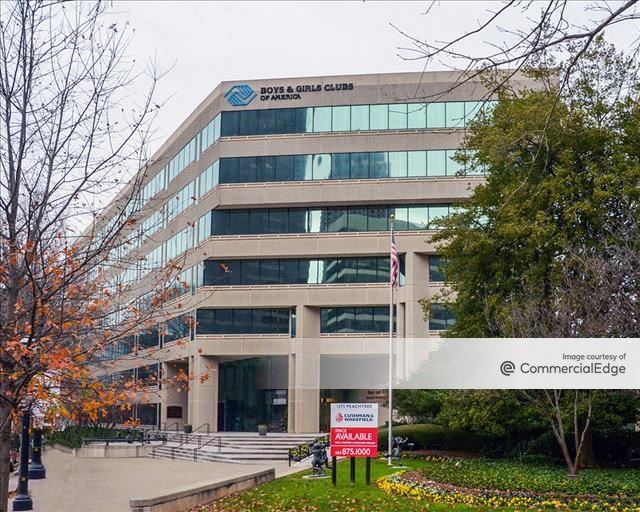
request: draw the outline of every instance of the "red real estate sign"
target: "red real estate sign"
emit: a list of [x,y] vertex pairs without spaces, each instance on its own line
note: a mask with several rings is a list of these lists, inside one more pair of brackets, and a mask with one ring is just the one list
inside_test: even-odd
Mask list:
[[373,457],[377,456],[378,432],[378,403],[358,403],[356,404],[331,404],[330,453],[332,457]]

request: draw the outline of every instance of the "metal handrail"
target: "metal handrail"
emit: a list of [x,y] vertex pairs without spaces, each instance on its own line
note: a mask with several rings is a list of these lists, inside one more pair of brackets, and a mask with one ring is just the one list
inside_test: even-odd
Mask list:
[[161,424],[165,426],[161,430],[168,431],[170,427],[175,426],[176,430],[176,433],[180,431],[179,430],[180,422],[175,422],[169,425],[168,425],[166,421]]
[[[173,441],[175,436],[178,438],[179,444],[171,447],[171,459],[173,460],[175,457],[175,450],[180,448],[187,444],[195,443],[195,439],[188,434],[177,434],[168,440]],[[202,444],[202,436],[195,436],[197,439],[197,443],[198,447],[194,449],[194,460],[197,460],[197,450],[201,449],[201,448],[210,444],[214,441],[218,440],[218,452],[222,451],[221,450],[221,443],[222,437],[220,436],[210,438],[206,443]]]
[[205,447],[209,445],[214,441],[218,442],[217,446],[218,450],[217,449],[218,453],[221,453],[221,443],[222,437],[220,436],[215,437],[211,438],[205,443],[201,445],[201,436],[198,436],[198,447],[194,448],[193,457],[194,462],[197,462],[198,451],[202,450]]
[[209,424],[208,422],[201,425],[192,431],[191,433],[195,433],[196,432],[202,428],[206,426],[206,433],[209,434],[210,434],[210,422]]

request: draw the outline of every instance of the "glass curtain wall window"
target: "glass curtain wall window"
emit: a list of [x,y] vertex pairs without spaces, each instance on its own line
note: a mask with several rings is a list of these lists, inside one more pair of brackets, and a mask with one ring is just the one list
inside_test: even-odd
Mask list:
[[136,378],[139,384],[146,386],[157,386],[159,383],[160,371],[160,367],[158,363],[154,364],[150,364],[136,369]]
[[171,200],[167,202],[166,208],[167,214],[167,225],[181,213],[190,206],[195,204],[196,200],[196,180],[194,180],[180,190]]
[[429,330],[441,331],[446,330],[453,326],[455,322],[455,315],[451,309],[447,304],[433,303],[429,307]]
[[321,334],[346,333],[385,333],[389,331],[389,306],[374,306],[372,307],[349,307],[321,308]]
[[181,315],[165,322],[164,331],[164,343],[169,343],[180,339],[189,337],[190,333],[191,317],[188,315]]
[[168,240],[164,245],[164,256],[163,265],[181,255],[192,248],[193,244],[193,227],[187,227],[179,232]]
[[444,273],[444,263],[440,256],[436,255],[429,255],[429,282],[444,282],[445,278]]
[[138,335],[138,349],[143,350],[149,348],[158,347],[160,344],[159,331],[156,325],[155,327],[151,328],[141,331]]
[[216,236],[228,235],[338,232],[384,231],[389,229],[388,221],[390,214],[394,214],[396,219],[395,226],[398,231],[413,230],[438,229],[441,219],[449,215],[452,205],[444,204],[429,204],[431,205],[333,207],[320,209],[298,208],[220,210],[216,209],[211,212],[211,235]]
[[262,308],[260,309],[198,309],[196,315],[196,330],[198,334],[289,334],[289,320],[290,310],[283,308]]
[[215,163],[201,175],[200,196],[204,195],[217,184],[292,181],[368,179],[429,177],[483,174],[456,162],[457,149],[437,150],[357,153],[345,153],[222,158],[218,167]]
[[[320,284],[377,283],[388,283],[390,279],[389,270],[390,266],[388,257],[353,257],[351,258],[333,258],[313,260],[309,259],[275,259],[253,260],[205,260],[203,264],[202,281],[198,282],[198,286],[261,285]],[[404,255],[400,255],[400,283],[404,285]]]
[[232,111],[221,112],[221,137],[297,133],[308,133],[393,130],[444,128],[463,128],[480,112],[488,112],[495,105],[495,101],[457,101],[434,103],[410,103],[309,107],[285,109],[275,109]]

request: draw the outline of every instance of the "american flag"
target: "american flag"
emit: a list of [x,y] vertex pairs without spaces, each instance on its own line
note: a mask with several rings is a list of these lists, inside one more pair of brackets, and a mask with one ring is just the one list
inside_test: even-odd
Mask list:
[[390,283],[393,288],[397,288],[399,285],[399,261],[397,249],[394,232],[392,230],[391,235],[390,262]]

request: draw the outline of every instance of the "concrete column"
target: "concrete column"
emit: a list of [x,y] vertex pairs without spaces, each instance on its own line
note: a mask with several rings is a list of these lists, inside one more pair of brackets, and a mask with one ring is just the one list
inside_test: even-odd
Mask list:
[[195,429],[206,423],[209,423],[211,431],[217,431],[218,384],[218,361],[214,358],[197,354],[189,357],[189,373],[191,378],[190,387],[188,394],[188,421]]
[[[187,388],[192,383],[179,382],[175,382],[178,371],[181,367],[187,374],[189,369],[185,363],[179,362],[165,362],[163,365],[163,373],[169,382],[165,384],[163,388],[162,405],[162,422],[166,422],[167,426],[178,423],[178,428],[182,428],[182,425],[188,421],[188,393]],[[167,407],[178,406],[182,408],[182,418],[167,418]]]
[[415,253],[411,252],[406,254],[405,258],[406,269],[408,277],[407,290],[404,319],[405,319],[404,333],[404,337],[411,338],[420,338],[428,335],[423,313],[419,300],[428,296],[429,291],[428,284],[428,255]]
[[289,390],[288,431],[298,433],[314,433],[319,431],[320,393],[320,309],[297,305],[297,338],[291,340],[291,347],[289,359]]
[[[160,408],[160,425],[162,429],[165,426],[167,421],[167,403],[168,389],[169,385],[164,382],[162,385],[162,389],[159,394]],[[171,378],[171,371],[169,365],[165,362],[161,362],[161,373],[163,380]]]

